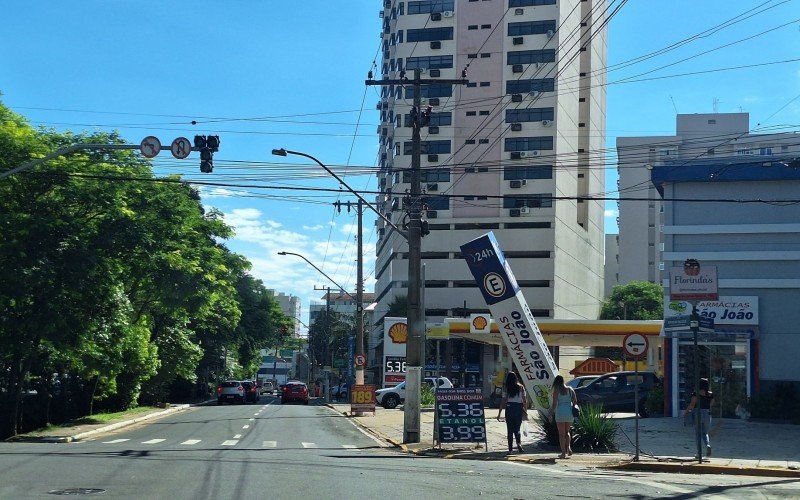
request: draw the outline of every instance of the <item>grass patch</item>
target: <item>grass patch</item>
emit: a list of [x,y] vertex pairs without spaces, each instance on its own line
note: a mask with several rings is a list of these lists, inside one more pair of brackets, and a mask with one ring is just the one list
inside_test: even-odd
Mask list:
[[90,416],[86,416],[61,424],[55,425],[51,424],[45,427],[38,429],[27,434],[29,436],[39,436],[51,434],[57,434],[60,429],[86,425],[109,424],[118,421],[137,417],[155,410],[160,410],[161,408],[146,406],[142,406],[119,412],[100,413]]

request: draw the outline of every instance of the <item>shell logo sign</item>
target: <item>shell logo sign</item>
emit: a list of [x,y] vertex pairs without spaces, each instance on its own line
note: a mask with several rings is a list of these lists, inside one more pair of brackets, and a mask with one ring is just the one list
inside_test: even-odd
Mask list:
[[394,343],[403,344],[407,344],[408,332],[407,324],[403,323],[396,323],[390,327],[388,334],[391,339]]
[[481,330],[485,329],[488,324],[488,323],[484,317],[480,316],[477,317],[472,320],[472,326],[477,330]]
[[487,314],[472,314],[470,318],[470,333],[475,333],[490,334],[490,323],[491,317]]

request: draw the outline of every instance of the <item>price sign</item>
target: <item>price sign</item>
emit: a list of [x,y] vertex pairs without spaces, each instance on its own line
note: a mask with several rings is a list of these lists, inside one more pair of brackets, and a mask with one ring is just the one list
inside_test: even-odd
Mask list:
[[384,369],[387,374],[406,374],[406,357],[396,356],[386,356],[386,360]]
[[350,392],[351,398],[351,413],[356,412],[370,412],[375,413],[375,408],[376,404],[375,393],[376,388],[375,385],[353,385]]
[[439,388],[436,392],[436,415],[439,443],[480,442],[486,442],[486,428],[482,393],[480,388]]

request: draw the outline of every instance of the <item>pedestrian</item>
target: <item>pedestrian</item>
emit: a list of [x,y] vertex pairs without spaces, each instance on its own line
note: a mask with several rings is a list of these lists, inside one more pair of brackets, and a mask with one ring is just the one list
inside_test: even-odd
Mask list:
[[574,421],[573,410],[573,406],[577,404],[577,398],[574,390],[570,387],[565,385],[563,376],[559,375],[554,379],[551,397],[552,402],[549,412],[552,421],[554,418],[558,431],[559,441],[561,452],[558,458],[565,458],[572,455],[571,444],[571,427]]
[[708,433],[711,425],[711,411],[714,401],[714,395],[710,388],[708,378],[701,378],[699,382],[699,393],[693,392],[688,406],[683,412],[684,417],[690,412],[694,410],[700,412],[700,431],[703,442],[706,447],[706,456],[710,457],[712,452],[709,435]]
[[505,418],[507,430],[508,449],[509,453],[513,452],[513,444],[515,438],[517,445],[517,451],[522,452],[520,429],[523,419],[527,421],[527,399],[525,389],[523,385],[519,383],[516,373],[511,370],[506,376],[504,386],[505,391],[499,409],[497,419],[501,421],[501,414],[504,409],[506,410],[506,416]]

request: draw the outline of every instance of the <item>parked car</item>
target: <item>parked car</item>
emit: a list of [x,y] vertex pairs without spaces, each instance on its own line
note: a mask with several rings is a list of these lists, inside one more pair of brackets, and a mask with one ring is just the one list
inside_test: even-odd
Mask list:
[[280,395],[281,399],[281,404],[285,404],[292,401],[298,401],[307,405],[309,402],[309,393],[307,385],[305,383],[297,381],[289,381],[284,385],[283,383]]
[[264,381],[261,386],[260,391],[261,394],[271,394],[273,393],[275,389],[274,384],[270,381]]
[[251,380],[246,381],[242,381],[242,385],[244,389],[245,397],[245,402],[259,402],[260,396],[256,382]]
[[[389,388],[380,389],[376,391],[376,402],[385,408],[390,409],[396,408],[405,398],[405,381],[396,386]],[[422,382],[433,388],[453,388],[452,382],[447,377],[426,377]]]
[[602,404],[604,412],[635,412],[635,388],[638,384],[639,415],[646,418],[648,414],[645,404],[649,390],[662,383],[654,372],[639,372],[638,376],[634,371],[623,371],[606,374],[598,377],[586,386],[575,389],[576,394],[579,404]]
[[242,404],[245,403],[245,394],[244,387],[240,381],[234,380],[227,380],[219,383],[217,387],[217,397],[218,405],[221,405],[227,402],[230,403],[237,402]]
[[599,377],[596,375],[592,375],[590,376],[579,376],[574,378],[566,383],[566,385],[575,389],[586,386]]

